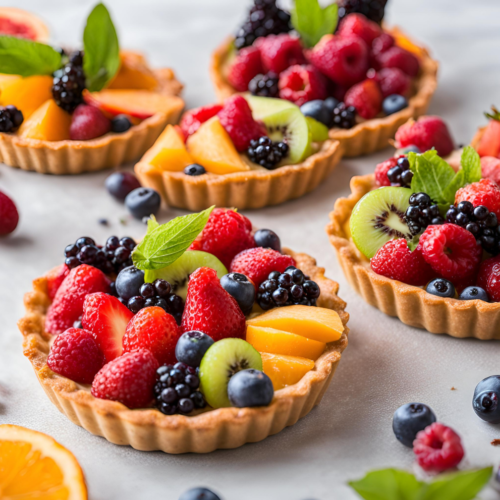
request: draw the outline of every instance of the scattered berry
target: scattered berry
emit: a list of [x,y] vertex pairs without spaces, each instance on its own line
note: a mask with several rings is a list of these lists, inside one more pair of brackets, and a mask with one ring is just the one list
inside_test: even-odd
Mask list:
[[500,186],[500,158],[498,158],[487,156],[482,156],[481,159],[481,177],[487,179],[491,180]]
[[398,158],[393,157],[381,163],[376,166],[374,176],[375,174],[375,180],[377,185],[381,187],[386,186],[391,186],[391,182],[388,177],[388,172],[392,169],[397,166]]
[[249,82],[248,89],[252,95],[260,96],[265,97],[278,97],[279,91],[279,77],[274,73],[270,72],[266,74],[258,74]]
[[[440,213],[438,204],[437,206],[426,193],[414,193],[410,196],[409,203],[410,205],[405,214],[405,219],[412,235],[416,235],[425,230],[429,225],[434,224],[434,225],[443,224],[444,220]],[[403,183],[403,175],[405,179],[410,174],[405,174],[404,172],[412,172],[407,169],[403,171],[401,166],[406,166],[407,161],[409,169],[409,161],[405,158],[398,159],[398,165],[388,172],[389,181],[392,177],[395,180],[400,178]],[[399,170],[393,170],[399,167]],[[412,175],[410,179],[411,184]],[[399,163],[401,159],[401,165]]]
[[202,124],[219,113],[222,110],[223,106],[219,104],[214,104],[193,109],[184,113],[180,123],[180,127],[185,138],[186,138],[195,133]]
[[235,299],[244,315],[247,316],[252,310],[255,299],[255,288],[245,275],[238,273],[230,273],[223,276],[220,281],[221,286]]
[[489,302],[489,297],[485,290],[477,286],[469,286],[464,289],[459,296],[459,300],[481,300],[485,302]]
[[382,103],[382,95],[378,84],[373,80],[367,79],[351,87],[347,92],[344,100],[346,105],[354,107],[358,115],[365,119],[372,119],[381,111]]
[[268,406],[271,402],[274,396],[274,391],[272,381],[266,374],[261,371],[253,369],[247,369],[238,372],[230,378],[228,385],[228,396],[231,403],[234,407],[242,408],[247,407]]
[[445,298],[456,298],[456,291],[454,285],[449,281],[442,278],[438,278],[429,282],[426,288],[426,292],[430,294]]
[[500,264],[500,256],[496,256],[485,260],[481,264],[477,279],[477,285],[485,290],[493,302],[500,302]]
[[183,493],[179,499],[180,500],[221,500],[220,497],[210,490],[206,488],[197,487],[189,490]]
[[362,14],[371,20],[381,25],[381,23],[384,17],[385,6],[388,0],[338,0],[339,9],[338,14],[340,20],[352,13],[356,12]]
[[11,233],[16,229],[19,221],[19,214],[16,206],[12,199],[2,192],[0,192],[0,237]]
[[279,236],[273,231],[268,229],[260,229],[255,232],[254,236],[254,240],[257,247],[270,248],[278,252],[281,252],[281,244]]
[[475,182],[457,190],[455,197],[455,204],[465,201],[471,202],[474,207],[484,206],[491,212],[495,213],[498,219],[500,219],[500,188],[496,183],[488,179],[482,179],[478,182]]
[[431,408],[424,404],[420,403],[411,403],[400,406],[395,412],[393,418],[393,430],[396,437],[402,444],[408,447],[413,447],[413,443],[416,438],[418,432],[422,431],[427,427],[436,422],[436,417]]
[[62,264],[57,266],[48,272],[45,276],[47,283],[47,289],[49,297],[52,302],[60,286],[70,271],[70,268],[66,264]]
[[390,115],[398,112],[408,107],[408,102],[405,97],[401,95],[393,94],[385,98],[382,103],[382,110],[386,115]]
[[125,199],[125,204],[130,213],[136,218],[140,220],[145,217],[158,214],[161,204],[161,198],[158,192],[150,188],[141,187],[130,192]]
[[244,92],[248,90],[250,81],[258,75],[263,73],[263,67],[260,49],[256,47],[245,47],[238,52],[234,60],[231,64],[228,70],[227,78],[230,84],[239,92]]
[[362,38],[370,48],[374,40],[382,34],[382,30],[378,24],[370,20],[362,14],[354,13],[348,16],[347,16],[341,20],[337,33],[338,36],[346,38],[354,36]]
[[6,133],[15,132],[24,121],[24,117],[22,111],[12,105],[9,105],[4,107],[0,107],[0,132]]
[[356,108],[353,106],[347,106],[342,101],[333,111],[333,126],[338,128],[349,129],[356,125]]
[[279,80],[279,98],[288,100],[300,106],[311,100],[323,99],[327,96],[326,81],[323,75],[315,68],[311,65],[293,65],[281,73]]
[[132,172],[114,172],[106,178],[105,186],[109,194],[118,200],[123,202],[128,194],[135,189],[140,188],[141,184]]
[[111,121],[103,114],[101,110],[96,107],[84,104],[79,104],[73,112],[70,128],[70,140],[81,141],[94,139],[102,136],[111,130]]
[[407,96],[411,88],[411,78],[398,68],[384,68],[376,73],[376,80],[378,83],[384,99],[395,94],[402,96]]
[[303,53],[303,49],[299,38],[291,36],[288,34],[280,34],[278,35],[270,35],[264,38],[258,39],[255,45],[260,51],[262,59],[262,63],[266,72],[272,72],[278,75],[291,66],[304,64],[306,61]]
[[184,168],[184,174],[191,176],[198,176],[202,175],[206,173],[206,171],[204,167],[198,164],[191,164]]
[[212,338],[204,333],[199,331],[189,331],[180,336],[175,349],[175,355],[178,361],[195,368],[198,368],[204,355],[209,348],[214,342]]
[[477,416],[483,420],[493,424],[500,424],[500,376],[496,375],[485,378],[476,386],[473,397],[473,408]]
[[86,88],[85,75],[83,69],[83,53],[79,51],[72,53],[67,64],[61,69],[57,70],[54,74],[52,93],[54,99],[57,105],[69,113],[72,113],[79,105],[83,103],[82,91]]
[[[318,99],[307,102],[300,107],[301,111],[304,115],[312,118],[323,124],[329,128],[332,126],[333,116],[332,117],[333,111],[323,100]],[[339,102],[335,100],[337,103]]]
[[111,131],[115,133],[123,133],[129,130],[132,126],[132,124],[130,120],[126,115],[122,114],[115,116],[111,121]]
[[398,68],[400,69],[411,78],[415,78],[418,74],[420,70],[420,64],[416,56],[410,52],[398,46],[393,46],[386,50],[386,51],[376,54],[376,59],[381,68]]
[[285,142],[273,142],[268,136],[264,136],[256,140],[250,141],[250,145],[247,151],[247,154],[251,162],[258,164],[267,169],[271,170],[275,168],[282,160],[288,156],[289,148]]

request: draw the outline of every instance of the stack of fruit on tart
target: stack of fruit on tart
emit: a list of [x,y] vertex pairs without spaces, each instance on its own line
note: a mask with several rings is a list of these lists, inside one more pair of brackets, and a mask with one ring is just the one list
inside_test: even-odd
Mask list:
[[411,42],[396,29],[386,30],[381,27],[386,2],[356,1],[346,0],[321,8],[317,0],[295,0],[291,15],[277,7],[275,0],[255,0],[246,20],[232,38],[224,43],[213,55],[211,74],[218,95],[221,100],[236,92],[249,92],[253,95],[286,99],[298,105],[303,113],[318,120],[330,129],[330,137],[342,141],[346,156],[357,156],[385,148],[399,126],[410,118],[424,115],[436,86],[437,63],[431,59],[427,51]]
[[156,139],[167,123],[176,123],[183,107],[183,100],[176,96],[182,88],[169,69],[154,71],[149,68],[143,56],[134,52],[120,51],[118,40],[114,26],[105,5],[98,4],[88,17],[83,36],[83,50],[69,51],[40,42],[7,35],[0,35],[0,46],[3,54],[0,60],[0,161],[23,169],[56,174],[74,173],[111,167],[127,161],[137,160]]
[[250,96],[234,95],[226,100],[223,105],[213,104],[185,112],[179,126],[167,126],[164,132],[136,166],[135,170],[143,185],[151,187],[160,192],[169,205],[192,210],[202,210],[212,205],[223,206],[233,206],[240,209],[274,205],[301,196],[315,188],[333,169],[340,159],[342,152],[338,141],[329,140],[327,127],[313,117],[305,116],[299,107],[287,100]]
[[[294,423],[320,401],[347,341],[345,303],[336,296],[337,284],[326,279],[310,257],[281,249],[280,239],[271,229],[253,230],[250,220],[231,209],[214,209],[177,218],[162,226],[151,218],[145,238],[137,246],[132,238],[111,236],[102,248],[90,237],[82,237],[65,248],[65,262],[34,283],[35,291],[26,296],[28,314],[19,324],[25,338],[25,354],[31,359],[40,381],[58,407],[76,423],[117,443],[128,443],[139,449],[161,449],[168,452],[205,452],[221,447],[234,447],[262,439]],[[196,426],[208,427],[207,435],[199,439]],[[126,426],[143,426],[136,433]],[[124,426],[115,426],[118,417]]]

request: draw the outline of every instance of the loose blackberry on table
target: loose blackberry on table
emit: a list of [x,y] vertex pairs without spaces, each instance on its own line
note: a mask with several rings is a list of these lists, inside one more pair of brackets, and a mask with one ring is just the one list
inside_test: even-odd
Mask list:
[[86,87],[85,76],[83,69],[83,52],[77,51],[70,55],[69,61],[65,66],[54,73],[52,92],[53,97],[57,105],[66,111],[72,113],[78,105],[83,103],[83,91]]
[[344,102],[340,102],[333,110],[333,127],[336,127],[345,129],[349,129],[355,126],[356,122],[356,109],[352,106],[346,106]]
[[0,132],[8,133],[11,132],[15,132],[24,121],[23,113],[16,107],[12,105],[9,105],[4,107],[0,107]]
[[250,142],[250,146],[247,151],[248,156],[251,161],[260,165],[269,170],[274,168],[288,155],[289,147],[285,142],[273,142],[268,136],[263,136],[257,140],[253,140]]
[[260,96],[265,97],[278,97],[279,91],[278,82],[279,84],[279,77],[275,74],[271,72],[265,74],[258,74],[249,82],[248,89],[252,95]]
[[410,206],[406,211],[405,216],[405,220],[407,223],[411,234],[416,235],[422,232],[430,225],[443,224],[444,220],[440,213],[438,204],[437,206],[426,193],[420,192],[422,193],[414,193],[411,195],[409,200]]

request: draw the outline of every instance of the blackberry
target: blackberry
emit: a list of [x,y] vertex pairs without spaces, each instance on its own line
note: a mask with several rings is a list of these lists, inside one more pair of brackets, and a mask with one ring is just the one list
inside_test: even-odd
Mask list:
[[0,132],[8,133],[11,132],[15,132],[24,121],[23,112],[13,105],[9,105],[5,107],[0,107]]
[[184,414],[189,414],[195,409],[200,409],[205,407],[206,403],[202,393],[199,390],[200,380],[196,368],[191,367],[183,363],[178,362],[174,365],[164,365],[157,369],[157,380],[154,388],[155,404],[159,411],[167,415],[171,415],[179,413]]
[[352,128],[356,123],[356,111],[355,107],[351,106],[346,107],[345,103],[341,102],[333,109],[333,127],[348,129]]
[[80,50],[71,54],[67,64],[61,69],[57,70],[54,74],[52,90],[53,97],[57,105],[69,113],[73,112],[79,104],[83,103],[82,93],[86,86],[85,79],[85,75],[83,69],[83,54]]
[[277,7],[276,0],[254,0],[254,4],[249,11],[247,18],[237,31],[235,38],[235,45],[236,49],[240,49],[244,47],[252,45],[257,38],[273,34],[289,33],[292,30],[290,14]]
[[279,91],[278,82],[279,84],[279,77],[275,74],[271,72],[265,74],[259,74],[254,77],[249,83],[248,88],[251,94],[256,96],[271,97],[278,97]]
[[387,0],[338,0],[339,9],[338,12],[339,21],[348,14],[355,13],[360,13],[364,15],[369,19],[379,24],[381,24],[384,17]]
[[289,147],[285,142],[273,142],[268,136],[263,136],[257,140],[253,140],[250,142],[250,146],[247,151],[248,156],[251,161],[262,166],[267,169],[272,170],[288,155]]
[[420,192],[422,193],[414,193],[411,195],[409,200],[410,206],[406,211],[404,218],[412,235],[417,235],[426,229],[430,225],[444,224],[444,218],[441,216],[438,205],[434,203],[426,193]]
[[316,306],[316,301],[320,294],[320,289],[316,282],[312,281],[300,270],[290,265],[282,274],[276,271],[270,273],[267,280],[262,283],[259,287],[256,301],[263,310],[268,310],[275,307],[282,307],[296,304],[310,306]]
[[410,169],[410,163],[406,157],[402,157],[397,160],[397,165],[389,170],[387,173],[387,176],[392,186],[403,187],[410,187],[413,176],[413,173]]

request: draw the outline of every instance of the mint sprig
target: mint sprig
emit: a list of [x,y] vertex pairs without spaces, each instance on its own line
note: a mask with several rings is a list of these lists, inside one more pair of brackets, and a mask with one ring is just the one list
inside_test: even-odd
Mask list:
[[176,261],[189,247],[198,235],[204,228],[214,207],[213,206],[201,212],[175,218],[166,224],[160,225],[154,220],[148,221],[148,231],[142,242],[136,247],[132,254],[132,259],[135,266],[142,270],[155,270],[164,268]]
[[487,113],[487,112],[484,113],[485,115],[488,119],[492,119],[498,121],[500,121],[500,112],[495,106],[491,106],[491,113]]
[[300,35],[303,42],[306,47],[314,47],[324,35],[334,33],[338,22],[338,4],[334,3],[324,8],[322,8],[317,0],[295,0],[294,5],[291,11],[291,18],[292,24],[295,29]]
[[25,77],[36,75],[50,75],[61,66],[61,54],[48,45],[41,43],[11,36],[2,35],[0,38],[0,73],[18,75]]

